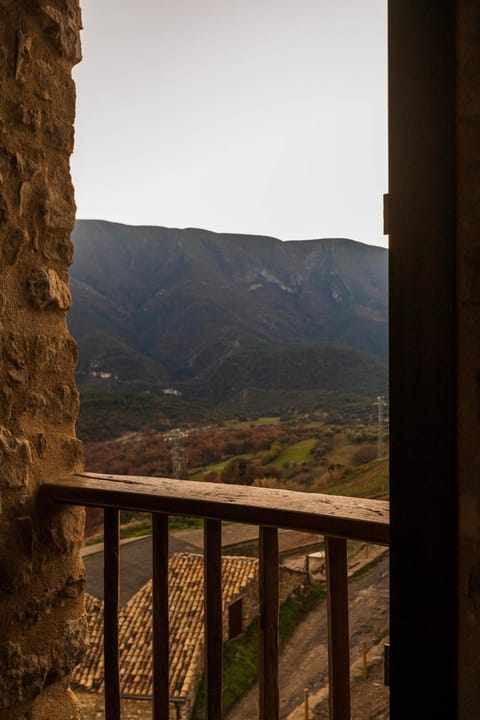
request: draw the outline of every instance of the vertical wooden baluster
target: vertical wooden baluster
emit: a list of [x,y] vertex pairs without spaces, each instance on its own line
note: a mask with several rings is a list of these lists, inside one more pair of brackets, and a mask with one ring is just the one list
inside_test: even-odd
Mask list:
[[326,559],[328,624],[329,674],[329,692],[330,720],[350,720],[351,716],[350,703],[350,662],[349,639],[348,590],[347,540],[330,537],[325,537]]
[[118,620],[119,602],[119,511],[115,509],[104,509],[104,667],[105,701],[105,720],[119,720],[120,716],[119,650],[119,640],[118,636],[119,624]]
[[259,564],[260,607],[259,690],[259,698],[260,720],[279,720],[278,657],[279,596],[278,530],[274,528],[261,527],[259,549],[260,553]]
[[152,633],[153,661],[153,720],[168,720],[169,716],[169,616],[168,593],[168,515],[154,514],[152,518],[152,548],[153,552],[152,565],[152,581],[153,625]]
[[223,720],[223,623],[222,600],[221,520],[204,520],[204,547],[205,559],[204,568],[205,590],[205,634],[206,696],[206,720]]

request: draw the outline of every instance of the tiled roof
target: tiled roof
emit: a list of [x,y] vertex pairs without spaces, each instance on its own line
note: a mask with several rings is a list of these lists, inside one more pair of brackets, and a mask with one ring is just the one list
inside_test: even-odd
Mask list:
[[[172,556],[169,562],[169,616],[170,638],[170,695],[176,697],[186,697],[197,672],[199,662],[203,662],[203,620],[204,616],[203,593],[203,555],[182,553]],[[152,695],[152,611],[151,607],[152,585],[151,580],[135,594],[119,613],[119,643],[121,692],[130,695]],[[86,690],[98,690],[103,684],[103,603],[87,594],[88,631],[87,638],[89,646],[81,664],[74,671],[73,684]],[[242,594],[258,574],[258,559],[246,557],[222,557],[222,584],[223,610],[238,596]]]

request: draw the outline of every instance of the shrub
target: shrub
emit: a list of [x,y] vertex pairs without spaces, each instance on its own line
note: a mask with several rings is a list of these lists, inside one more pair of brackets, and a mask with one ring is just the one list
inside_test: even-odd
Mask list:
[[361,447],[353,454],[351,462],[353,466],[358,466],[367,463],[371,461],[377,457],[377,450],[375,445],[372,444]]

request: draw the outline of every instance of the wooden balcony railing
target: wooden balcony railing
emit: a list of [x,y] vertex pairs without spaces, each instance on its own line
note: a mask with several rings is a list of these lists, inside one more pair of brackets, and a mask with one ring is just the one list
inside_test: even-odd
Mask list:
[[104,550],[105,554],[105,715],[107,720],[119,720],[120,713],[118,633],[119,585],[119,511],[125,509],[153,513],[153,717],[157,720],[167,720],[169,714],[168,546],[168,514],[204,517],[205,548],[205,628],[206,720],[222,720],[222,644],[221,521],[230,521],[258,525],[260,529],[259,558],[260,610],[259,720],[279,720],[278,659],[279,575],[278,546],[278,527],[325,535],[329,645],[329,691],[331,720],[350,720],[350,666],[348,617],[347,538],[383,545],[389,544],[388,502],[298,492],[157,478],[105,475],[86,473],[42,485],[40,493],[44,501],[105,508]]

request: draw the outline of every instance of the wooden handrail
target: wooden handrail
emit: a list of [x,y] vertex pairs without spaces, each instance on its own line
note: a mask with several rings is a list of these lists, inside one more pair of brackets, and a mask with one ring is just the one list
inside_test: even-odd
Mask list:
[[389,503],[384,501],[283,490],[170,479],[86,473],[71,476],[57,482],[47,482],[40,487],[40,497],[63,503],[134,510],[152,513],[156,512],[254,524],[261,526],[291,529],[385,545],[389,545]]
[[82,473],[57,482],[44,483],[39,490],[39,501],[100,507],[105,508],[105,579],[108,586],[105,591],[105,659],[109,672],[105,676],[106,720],[120,720],[120,698],[118,653],[118,512],[125,509],[153,513],[153,617],[154,631],[153,656],[154,676],[153,719],[168,717],[169,698],[168,631],[168,515],[187,515],[205,518],[205,586],[206,708],[208,720],[222,720],[221,524],[222,520],[258,525],[260,529],[259,553],[260,627],[259,706],[260,720],[277,720],[279,716],[278,663],[278,618],[279,606],[278,527],[326,535],[326,552],[328,602],[330,710],[330,720],[350,720],[350,707],[347,558],[346,539],[354,539],[384,545],[389,545],[389,502],[271,489],[155,478]]

